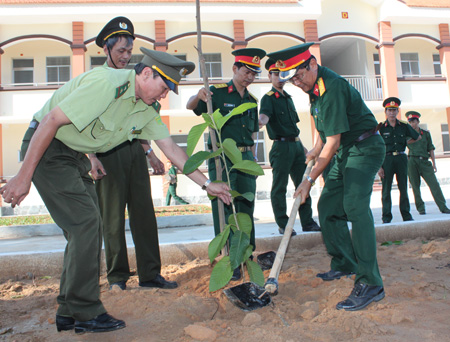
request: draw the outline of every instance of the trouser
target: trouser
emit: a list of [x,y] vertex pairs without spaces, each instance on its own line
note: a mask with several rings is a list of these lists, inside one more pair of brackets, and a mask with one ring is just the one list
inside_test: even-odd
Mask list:
[[434,199],[434,200],[441,212],[447,209],[446,202],[443,194],[435,174],[432,164],[429,160],[420,159],[415,157],[409,157],[408,164],[408,174],[409,178],[413,191],[415,202],[416,209],[420,213],[425,213],[425,204],[421,197],[421,193],[420,188],[421,181],[420,177],[423,177],[429,188]]
[[[375,135],[356,144],[341,156],[337,156],[335,164],[330,171],[318,203],[319,218],[324,242],[331,257],[331,269],[344,272],[356,272],[355,283],[360,282],[372,285],[383,286],[378,266],[376,254],[376,241],[373,217],[370,207],[370,200],[375,176],[382,164],[385,153],[385,145],[380,135]],[[352,232],[348,230],[348,222],[351,222]]]
[[[230,178],[231,189],[237,191],[242,194],[249,192],[255,195],[256,191],[256,177],[237,170],[230,170]],[[241,197],[234,198],[234,204],[237,213],[245,213],[249,215],[252,223],[252,227],[250,239],[250,243],[255,251],[255,231],[253,214],[255,201],[249,201]],[[218,208],[218,199],[216,198],[211,201],[215,235],[220,234],[220,226]],[[209,178],[213,181],[217,179],[216,174],[215,160],[212,158],[208,160],[208,166]],[[233,214],[232,206],[224,204],[225,220],[228,224],[228,217]],[[251,151],[247,151],[242,153],[243,160],[253,160],[253,155]],[[225,169],[222,174],[222,180],[226,182],[227,178]],[[228,171],[233,166],[227,158]],[[232,237],[232,231],[229,236]]]
[[177,185],[176,183],[174,184],[170,184],[167,191],[166,200],[166,206],[169,206],[171,201],[172,196],[173,198],[173,199],[181,203],[182,204],[189,204],[184,199],[178,196],[176,192]]
[[[101,235],[101,229],[102,223],[93,182],[88,173],[91,167],[88,159],[84,154],[75,151],[56,139],[53,139],[37,166],[33,176],[33,182],[55,223],[62,229],[67,242],[64,254],[64,260],[60,283],[60,290],[57,300],[59,306],[57,310],[58,315],[70,317],[80,321],[86,321],[106,312],[100,299],[99,275],[100,271],[100,257],[102,240]],[[34,129],[28,129],[24,137],[21,152],[24,157],[31,138],[35,131]]]
[[[300,185],[306,166],[305,161],[306,159],[303,146],[299,141],[288,142],[290,141],[274,141],[269,157],[272,168],[272,172],[273,176],[271,194],[271,202],[277,225],[281,228],[285,228],[289,219],[286,213],[287,208],[286,201],[286,196],[288,180],[290,175],[296,189]],[[312,216],[311,199],[309,196],[305,203],[301,205],[298,211],[302,226],[305,227],[314,222]]]
[[395,156],[387,155],[383,164],[384,174],[384,178],[382,178],[382,217],[383,221],[390,222],[392,219],[392,210],[391,191],[394,175],[395,173],[400,196],[399,206],[401,214],[404,221],[413,219],[410,213],[410,207],[407,184],[408,178],[407,156],[404,154]]
[[128,280],[130,273],[125,235],[125,208],[128,207],[129,223],[132,236],[135,247],[137,270],[140,281],[148,281],[153,279],[160,273],[161,267],[157,225],[150,189],[150,185],[147,162],[143,149],[138,140],[125,142],[107,153],[97,154],[107,173],[102,179],[96,182],[96,189],[99,199],[100,210],[103,218],[103,230],[108,282],[112,283]]

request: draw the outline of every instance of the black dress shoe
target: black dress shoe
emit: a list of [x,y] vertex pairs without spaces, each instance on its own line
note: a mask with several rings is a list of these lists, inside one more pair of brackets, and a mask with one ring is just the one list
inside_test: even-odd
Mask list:
[[450,214],[450,209],[449,208],[445,208],[445,209],[441,211],[441,213],[446,214]]
[[306,232],[319,232],[321,231],[321,227],[314,221],[313,222],[303,227],[303,231]]
[[419,211],[419,215],[426,215],[426,212],[424,211],[420,212]]
[[[282,236],[283,234],[284,236],[285,228],[279,228],[279,232]],[[292,231],[291,236],[296,236],[297,234],[295,230],[293,228]]]
[[110,290],[112,290],[114,286],[118,286],[121,290],[126,290],[126,281],[118,281],[120,282],[111,283],[110,286]]
[[124,321],[116,319],[107,313],[104,313],[92,319],[87,321],[75,321],[75,333],[94,332],[105,332],[112,331],[124,328],[126,325]]
[[344,272],[340,271],[330,270],[330,271],[323,273],[319,273],[315,276],[324,280],[325,281],[331,281],[336,279],[340,279],[341,277],[348,276],[354,274],[353,272]]
[[234,269],[233,274],[231,278],[232,281],[236,281],[240,279],[241,279],[242,275],[241,274],[241,268],[239,265],[238,267]]
[[75,319],[71,317],[62,316],[60,315],[56,315],[56,324],[57,330],[58,332],[62,331],[66,331],[74,329]]
[[383,299],[385,296],[384,288],[381,286],[374,286],[366,284],[361,283],[357,283],[354,287],[349,297],[345,300],[338,303],[335,307],[339,310],[343,309],[347,311],[356,311],[364,308],[374,301],[377,302]]
[[387,224],[391,222],[391,220],[386,220],[384,219],[382,220],[383,224]]
[[412,218],[404,219],[403,220],[404,222],[409,221],[413,221],[415,220],[411,217]]
[[178,287],[178,284],[174,281],[168,281],[163,278],[159,273],[153,280],[142,282],[140,280],[139,285],[141,287],[159,288],[164,289],[174,289]]

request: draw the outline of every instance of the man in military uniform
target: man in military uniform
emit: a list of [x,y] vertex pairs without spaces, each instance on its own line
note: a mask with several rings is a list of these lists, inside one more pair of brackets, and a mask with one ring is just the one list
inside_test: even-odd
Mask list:
[[[271,202],[276,221],[279,228],[279,233],[283,234],[289,218],[286,213],[287,208],[286,201],[286,193],[289,175],[290,175],[296,189],[301,182],[306,168],[305,162],[307,150],[304,147],[299,137],[300,131],[296,124],[300,121],[291,96],[283,88],[286,82],[281,82],[279,78],[279,71],[275,66],[275,61],[271,59],[267,59],[265,66],[269,73],[269,78],[272,84],[272,89],[262,97],[260,110],[259,123],[260,130],[266,124],[268,133],[270,139],[274,141],[269,155],[273,176],[271,195]],[[309,196],[304,204],[299,207],[299,214],[303,231],[320,231],[320,228],[312,217],[311,199]],[[296,235],[295,229],[291,235]]]
[[383,165],[378,174],[382,180],[382,219],[383,223],[390,223],[392,219],[392,211],[391,191],[394,174],[396,175],[397,184],[400,194],[399,206],[403,221],[412,221],[413,219],[410,213],[410,205],[407,184],[408,162],[405,150],[408,138],[417,139],[419,135],[408,123],[397,119],[401,102],[397,97],[390,97],[384,100],[383,105],[387,118],[379,130],[380,133],[386,145],[386,156]]
[[[376,258],[376,242],[373,217],[370,208],[370,199],[375,176],[383,161],[385,153],[385,146],[377,131],[377,122],[357,91],[343,78],[331,70],[317,64],[317,60],[310,54],[309,47],[314,43],[307,43],[272,53],[267,55],[276,61],[276,66],[280,71],[280,79],[290,81],[310,96],[310,111],[320,136],[314,147],[307,155],[306,160],[316,159],[316,163],[307,179],[300,184],[294,195],[302,198],[301,203],[305,203],[312,186],[336,153],[336,161],[327,178],[318,203],[319,219],[323,237],[328,252],[332,257],[330,271],[316,275],[328,282],[356,272],[354,288],[347,299],[338,303],[336,308],[353,311],[362,309],[374,301],[378,301],[384,298],[385,294]],[[351,222],[352,230],[350,235],[347,221]]]
[[172,196],[174,200],[182,204],[189,204],[189,203],[179,196],[178,196],[176,192],[177,184],[177,179],[178,181],[177,174],[178,170],[177,169],[172,163],[169,159],[167,162],[168,172],[167,174],[168,178],[168,188],[166,196],[166,206],[170,206]]
[[[226,84],[217,84],[210,87],[210,91],[212,96],[213,110],[220,109],[220,114],[225,115],[240,105],[246,103],[258,103],[257,99],[246,89],[254,80],[256,75],[261,72],[260,61],[266,54],[264,50],[253,48],[246,48],[233,51],[232,53],[235,57],[235,62],[233,66],[233,79]],[[221,133],[222,141],[228,138],[233,139],[242,153],[243,160],[254,160],[254,138],[253,133],[258,131],[258,112],[256,107],[231,118],[222,128]],[[256,177],[237,170],[230,170],[230,181],[232,189],[242,193],[250,192],[256,194]],[[193,110],[197,116],[207,112],[206,98],[207,92],[203,87],[198,93],[190,98],[187,104],[187,109]],[[255,201],[249,201],[243,198],[235,198],[234,202],[237,212],[247,213],[251,218],[252,224],[252,231],[250,240],[254,250],[255,248],[255,238],[253,214]],[[214,229],[217,236],[220,232],[220,228],[217,199],[213,199],[212,204],[214,223]],[[209,178],[213,180],[217,179],[214,159],[208,159]],[[226,220],[233,212],[231,206],[225,206],[225,214]],[[241,276],[239,266],[234,272],[232,280],[238,280]],[[222,179],[227,180],[225,169],[222,174]],[[212,149],[210,139],[207,146]],[[227,160],[229,170],[232,164]]]
[[446,201],[435,174],[437,170],[434,151],[435,148],[433,144],[430,132],[422,129],[419,126],[421,114],[415,111],[408,111],[405,115],[413,129],[417,131],[422,136],[420,140],[409,139],[407,145],[409,150],[408,157],[408,174],[414,195],[416,208],[420,215],[426,215],[425,204],[421,197],[420,185],[421,183],[421,176],[425,180],[440,211],[445,214],[450,214],[450,209],[446,206]]
[[[102,221],[92,178],[88,175],[91,165],[86,153],[105,153],[124,142],[135,138],[153,139],[165,154],[182,169],[188,156],[175,144],[154,105],[160,99],[166,97],[171,88],[176,92],[181,75],[194,71],[195,65],[165,53],[141,48],[145,56],[134,70],[116,70],[109,68],[95,68],[73,79],[57,90],[40,111],[36,113],[24,137],[22,146],[23,164],[16,176],[0,189],[4,201],[14,207],[20,204],[27,195],[33,182],[55,222],[63,231],[67,241],[61,278],[56,319],[57,331],[75,329],[75,332],[102,332],[125,328],[125,322],[108,315],[100,299],[100,289],[99,285]],[[211,184],[201,172],[197,170],[188,176],[212,195],[219,195],[226,204],[230,202],[228,187],[223,184]]]
[[[156,219],[151,195],[147,161],[146,155],[156,174],[164,174],[164,167],[151,148],[148,141],[141,139],[136,134],[136,139],[126,141],[106,153],[90,154],[89,158],[92,166],[91,173],[94,179],[103,221],[103,232],[108,280],[111,288],[117,285],[121,290],[126,290],[126,283],[130,276],[130,272],[125,234],[125,209],[128,208],[130,228],[135,245],[137,270],[140,286],[172,289],[177,287],[177,283],[173,281],[167,281],[160,275],[161,263]],[[118,17],[111,20],[102,30],[97,37],[96,44],[103,49],[108,58],[104,66],[121,70],[126,67],[132,55],[134,36],[134,29],[130,20],[124,17]],[[153,105],[159,110],[159,102]]]

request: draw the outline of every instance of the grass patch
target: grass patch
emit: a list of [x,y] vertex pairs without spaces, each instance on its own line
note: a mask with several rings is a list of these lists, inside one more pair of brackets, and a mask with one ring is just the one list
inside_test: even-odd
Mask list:
[[[212,211],[210,206],[204,205],[179,205],[181,206],[159,207],[155,207],[155,213],[157,217],[170,216],[178,216],[185,215],[202,214],[211,213]],[[33,215],[31,216],[14,216],[0,217],[0,226],[10,226],[29,225],[46,224],[50,224],[54,223],[54,222],[50,215]],[[126,218],[128,218],[128,214],[126,211]]]

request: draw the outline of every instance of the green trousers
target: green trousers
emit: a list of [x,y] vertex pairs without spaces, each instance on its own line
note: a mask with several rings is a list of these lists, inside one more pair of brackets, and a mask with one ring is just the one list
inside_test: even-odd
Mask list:
[[[283,141],[274,141],[269,156],[273,176],[271,192],[271,201],[276,223],[281,228],[285,228],[289,219],[287,213],[286,196],[288,180],[290,175],[296,189],[302,180],[306,167],[305,161],[306,159],[303,146],[299,141],[295,142]],[[301,205],[298,212],[302,226],[304,227],[314,222],[312,217],[311,198],[308,197],[305,204]]]
[[434,199],[434,200],[441,212],[445,211],[447,208],[445,199],[435,174],[432,164],[429,160],[425,159],[421,159],[416,157],[409,157],[408,164],[408,174],[410,182],[412,187],[415,200],[415,204],[416,208],[419,213],[425,213],[425,204],[421,197],[420,185],[421,183],[421,178],[422,176],[429,188]]
[[125,208],[128,207],[129,223],[132,236],[135,247],[137,270],[139,280],[143,282],[154,279],[161,269],[161,265],[157,225],[151,194],[147,162],[143,149],[138,140],[128,141],[108,152],[97,155],[106,170],[107,175],[95,183],[99,200],[100,210],[103,220],[103,230],[107,271],[107,277],[110,284],[121,281],[127,281],[130,276],[126,241],[125,236]]
[[[242,194],[249,192],[256,194],[256,177],[237,170],[231,170],[230,175],[230,179],[231,189],[237,191]],[[255,201],[249,201],[243,198],[234,198],[234,204],[237,212],[245,213],[250,216],[252,224],[252,229],[250,239],[250,243],[255,251],[255,231],[253,214]],[[220,234],[220,226],[218,208],[218,199],[216,198],[211,201],[213,217],[215,235]],[[212,181],[217,180],[215,163],[214,159],[208,159],[208,167],[209,177]],[[228,221],[228,217],[233,214],[233,211],[231,205],[224,205],[225,217],[226,224]],[[253,155],[251,151],[241,153],[244,160],[253,160]],[[222,174],[222,180],[225,181],[227,180],[225,169]],[[229,171],[232,166],[231,162],[227,158],[227,163]]]
[[[60,283],[60,290],[57,300],[59,306],[57,310],[58,315],[70,317],[80,321],[86,321],[106,312],[100,299],[99,275],[100,271],[100,260],[102,240],[101,231],[102,222],[93,182],[88,173],[90,169],[90,162],[84,154],[75,151],[65,145],[57,139],[53,139],[40,161],[33,175],[33,182],[55,223],[62,229],[67,242],[64,254],[64,260]],[[21,152],[24,157],[31,138],[34,133],[35,129],[28,129],[24,137]]]
[[397,183],[400,194],[400,198],[399,205],[401,214],[404,221],[407,221],[412,219],[410,212],[410,203],[409,201],[407,184],[408,178],[408,162],[406,154],[402,154],[397,156],[387,155],[383,164],[384,174],[384,178],[382,178],[382,218],[383,222],[390,222],[392,219],[392,208],[391,191],[394,174],[396,177]]
[[[385,154],[385,144],[380,136],[376,135],[357,143],[339,157],[336,158],[336,162],[329,173],[318,203],[319,218],[324,242],[331,257],[331,269],[336,271],[351,272],[356,272],[355,283],[360,282],[372,285],[383,286],[378,266],[376,254],[376,241],[373,216],[370,207],[370,200],[375,176],[382,164]],[[348,222],[351,222],[352,229],[351,234],[348,228]]]
[[173,199],[181,203],[182,204],[189,204],[184,199],[178,196],[176,192],[177,185],[176,183],[174,184],[170,184],[167,191],[166,200],[166,206],[170,206],[171,199],[173,196]]

